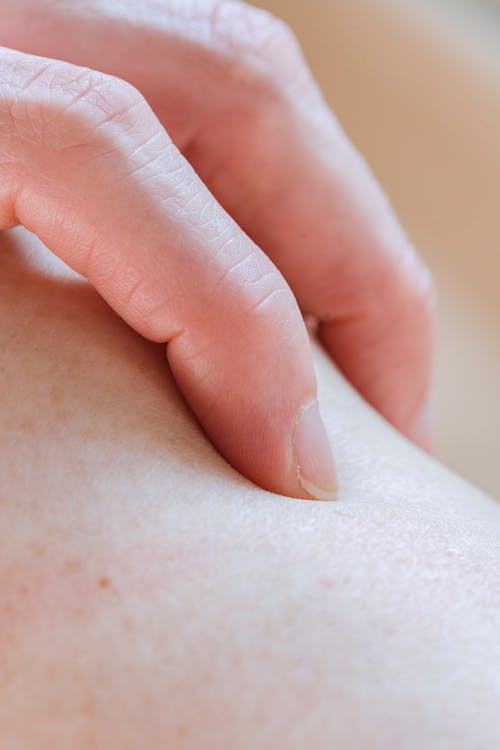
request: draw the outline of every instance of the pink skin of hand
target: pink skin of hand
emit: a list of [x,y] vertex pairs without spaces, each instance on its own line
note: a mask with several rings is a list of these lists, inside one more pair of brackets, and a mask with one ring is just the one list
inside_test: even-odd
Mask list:
[[410,245],[381,190],[325,105],[290,32],[268,14],[239,2],[166,3],[161,15],[152,0],[133,7],[125,1],[80,3],[57,0],[47,10],[31,0],[23,0],[7,13],[0,8],[0,44],[100,70],[103,74],[7,50],[0,54],[0,215],[2,228],[21,222],[92,283],[123,318],[145,337],[167,343],[168,359],[180,388],[216,447],[241,472],[266,489],[295,497],[334,498],[337,479],[326,433],[315,407],[316,385],[307,335],[300,311],[317,318],[319,336],[339,366],[370,403],[403,432],[424,446],[429,442],[422,415],[426,413],[432,354],[433,298],[431,279]]

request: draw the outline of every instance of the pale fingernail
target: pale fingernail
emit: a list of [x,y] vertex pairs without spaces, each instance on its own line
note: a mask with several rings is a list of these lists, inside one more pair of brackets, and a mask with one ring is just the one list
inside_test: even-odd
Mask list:
[[321,416],[317,402],[312,402],[301,413],[295,427],[293,443],[298,479],[301,486],[312,497],[319,500],[336,500],[338,488],[337,474],[328,436]]

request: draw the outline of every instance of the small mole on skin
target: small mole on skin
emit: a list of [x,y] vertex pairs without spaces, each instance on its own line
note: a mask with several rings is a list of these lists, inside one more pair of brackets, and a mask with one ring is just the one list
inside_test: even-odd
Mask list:
[[69,559],[65,564],[65,571],[69,574],[73,574],[79,572],[82,566],[81,562],[77,560]]
[[106,577],[102,577],[99,581],[99,587],[103,589],[106,589],[110,587],[110,580]]

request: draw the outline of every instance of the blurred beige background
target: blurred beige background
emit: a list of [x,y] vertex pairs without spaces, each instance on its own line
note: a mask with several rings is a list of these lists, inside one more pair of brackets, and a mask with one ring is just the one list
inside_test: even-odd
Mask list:
[[436,452],[441,459],[463,475],[500,498],[500,463],[498,430],[500,422],[500,296],[497,291],[500,279],[500,54],[500,4],[493,0],[358,0],[262,0],[258,4],[287,20],[300,38],[307,57],[339,119],[389,193],[407,229],[435,273],[441,296],[435,405]]

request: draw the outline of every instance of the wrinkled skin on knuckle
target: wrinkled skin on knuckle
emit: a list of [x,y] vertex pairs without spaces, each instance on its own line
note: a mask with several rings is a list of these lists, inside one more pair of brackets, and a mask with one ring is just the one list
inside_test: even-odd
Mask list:
[[212,279],[207,294],[207,303],[204,309],[203,320],[197,320],[197,327],[206,325],[208,334],[213,326],[220,327],[222,321],[230,329],[235,338],[252,342],[252,346],[257,348],[265,341],[267,346],[270,339],[279,339],[284,328],[291,334],[297,329],[302,330],[303,326],[301,315],[293,295],[280,273],[266,256],[239,234],[230,234],[226,239],[222,236],[219,250],[211,262],[207,258],[207,268],[211,267],[210,275]]
[[10,111],[19,137],[30,143],[56,151],[60,151],[94,142],[99,131],[105,136],[118,140],[136,127],[137,122],[143,122],[148,108],[147,104],[142,96],[134,87],[122,80],[85,68],[58,61],[19,55],[12,62],[9,92],[11,100]]
[[39,144],[48,148],[57,142],[52,131],[49,113],[52,105],[52,85],[54,77],[54,63],[50,61],[26,59],[20,56],[10,58],[3,55],[0,64],[3,81],[1,96],[2,100],[2,114],[6,119],[3,131],[4,139],[12,145],[15,141],[17,147],[26,147]]
[[306,340],[306,333],[301,314],[293,294],[282,277],[277,270],[271,268],[265,271],[251,283],[247,284],[243,291],[239,312],[235,319],[235,323],[238,327],[243,337],[250,337],[255,351],[259,351],[261,344],[267,351],[272,347],[278,361],[281,356],[286,360],[297,351],[300,343],[304,344]]
[[278,271],[265,256],[242,236],[237,233],[229,236],[226,242],[222,242],[217,254],[220,261],[220,268],[214,270],[214,283],[209,297],[218,307],[218,300],[222,301],[227,312],[235,316],[247,316],[258,310],[260,305],[264,305],[268,296],[286,287]]
[[129,183],[146,171],[161,170],[155,166],[171,145],[171,141],[161,126],[142,94],[130,84],[120,79],[87,69],[75,69],[78,73],[58,83],[61,93],[51,111],[58,134],[57,150],[64,151],[64,160],[82,169],[90,168],[93,172],[100,166],[102,179],[114,189],[121,183]]
[[133,138],[138,128],[149,116],[149,108],[142,95],[131,85],[114,77],[88,71],[87,76],[83,75],[77,85],[73,84],[68,92],[70,99],[64,110],[68,120],[72,119],[77,127],[81,126],[82,143],[94,143],[107,140],[118,145],[128,138]]
[[210,20],[210,29],[211,43],[214,49],[232,60],[231,75],[240,82],[277,95],[283,92],[298,75],[302,76],[306,68],[304,64],[298,41],[294,33],[284,21],[264,10],[236,0],[220,0],[214,4]]
[[23,90],[22,97],[26,105],[36,109],[37,121],[44,124],[44,130],[38,133],[40,145],[60,152],[81,147],[96,147],[102,144],[112,149],[114,144],[117,150],[122,150],[128,141],[134,147],[138,129],[145,129],[154,117],[143,96],[130,84],[120,79],[92,70],[52,60]]

